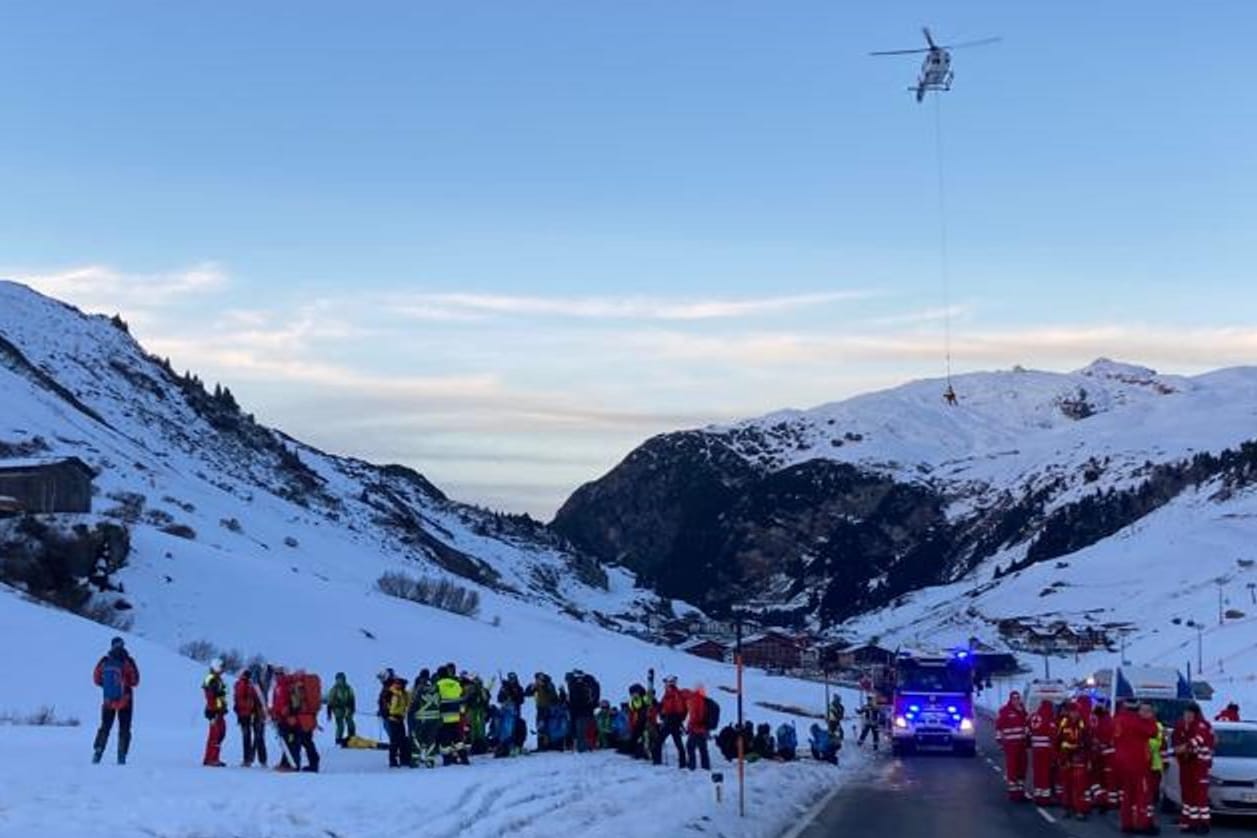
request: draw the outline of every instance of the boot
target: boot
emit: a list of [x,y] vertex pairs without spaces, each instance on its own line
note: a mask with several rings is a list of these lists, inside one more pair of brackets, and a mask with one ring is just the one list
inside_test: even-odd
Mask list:
[[318,773],[319,770],[317,764],[310,764],[299,770],[303,773]]
[[93,752],[92,763],[96,764],[100,763],[103,755],[103,749],[99,748],[95,748]]
[[283,761],[274,769],[278,772],[285,773],[291,773],[296,771],[288,761]]
[[127,758],[127,754],[125,750],[120,749],[117,753],[117,765],[125,765]]

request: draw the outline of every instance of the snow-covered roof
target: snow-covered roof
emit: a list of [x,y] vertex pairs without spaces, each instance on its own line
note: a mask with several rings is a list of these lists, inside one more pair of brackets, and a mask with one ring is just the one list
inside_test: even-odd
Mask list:
[[45,456],[41,457],[33,457],[6,459],[0,458],[0,472],[29,470],[48,467],[63,464],[71,464],[89,472],[94,473],[93,469],[78,457],[52,456]]
[[679,645],[677,648],[684,651],[689,651],[693,649],[708,645],[715,645],[722,649],[727,648],[726,644],[710,638],[694,638]]

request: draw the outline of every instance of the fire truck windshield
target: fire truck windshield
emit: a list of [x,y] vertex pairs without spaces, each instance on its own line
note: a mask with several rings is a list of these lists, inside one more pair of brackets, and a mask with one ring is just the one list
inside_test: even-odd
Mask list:
[[901,666],[898,671],[897,686],[898,691],[919,692],[969,693],[973,678],[968,670],[946,666]]

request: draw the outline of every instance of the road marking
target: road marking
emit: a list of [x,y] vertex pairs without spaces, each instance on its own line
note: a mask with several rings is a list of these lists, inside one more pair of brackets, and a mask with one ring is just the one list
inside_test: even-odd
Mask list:
[[781,838],[798,838],[810,827],[844,787],[851,778],[844,778],[814,804],[793,827],[781,836]]
[[1047,811],[1040,807],[1036,807],[1036,810],[1041,817],[1046,821],[1053,824],[1056,823],[1056,819]]

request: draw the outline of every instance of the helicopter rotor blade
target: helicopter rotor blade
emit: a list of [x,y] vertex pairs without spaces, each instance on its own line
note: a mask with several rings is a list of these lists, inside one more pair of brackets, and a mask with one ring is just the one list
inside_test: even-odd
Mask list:
[[937,47],[928,28],[923,25],[922,30],[925,38],[931,49],[933,49]]
[[869,55],[874,56],[901,55],[926,53],[933,51],[929,48],[919,48],[917,49],[894,50],[884,51],[878,51],[870,52]]
[[1002,37],[990,37],[987,38],[947,45],[944,46],[943,49],[952,49],[972,47],[993,44],[1003,41]]

